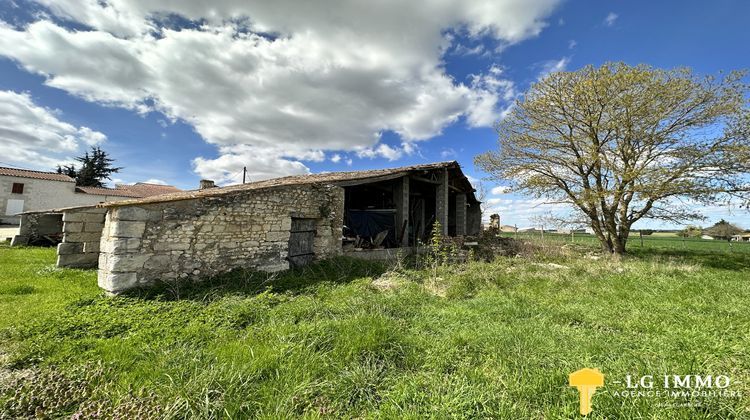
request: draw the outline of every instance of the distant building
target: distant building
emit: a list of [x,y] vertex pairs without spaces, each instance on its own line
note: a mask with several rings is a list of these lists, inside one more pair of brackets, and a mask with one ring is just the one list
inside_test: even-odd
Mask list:
[[518,229],[514,226],[508,225],[503,225],[500,227],[500,231],[506,233],[510,233],[518,231],[516,230]]
[[0,167],[0,223],[16,224],[20,221],[19,213],[30,211],[86,205],[90,205],[112,201],[135,198],[140,198],[181,191],[174,186],[140,183],[133,185],[118,185],[114,188],[77,187],[74,179],[62,174],[14,168]]

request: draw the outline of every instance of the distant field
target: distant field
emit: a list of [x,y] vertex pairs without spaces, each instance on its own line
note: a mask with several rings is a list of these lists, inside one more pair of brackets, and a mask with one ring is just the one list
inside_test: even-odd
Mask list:
[[[594,254],[595,247],[582,243],[592,238],[578,238],[575,246],[559,246],[555,256],[502,257],[491,263],[478,262],[432,269],[393,267],[342,258],[279,275],[238,272],[192,287],[167,287],[148,294],[108,298],[96,287],[96,271],[54,268],[54,249],[0,247],[0,418],[198,418],[384,418],[547,419],[578,418],[578,392],[567,384],[568,374],[583,367],[599,368],[605,375],[605,386],[593,396],[594,411],[588,418],[700,419],[750,419],[750,255],[739,245],[731,253],[719,248],[723,243],[691,242],[683,250],[681,241],[648,238],[642,248],[632,244],[632,255],[619,262]],[[732,379],[729,389],[742,395],[731,397],[623,397],[626,376],[725,375]]]
[[[635,251],[642,249],[704,250],[706,251],[750,253],[750,242],[730,242],[718,240],[711,240],[696,238],[683,238],[667,233],[662,233],[662,235],[657,235],[658,232],[651,235],[643,236],[643,243],[641,246],[641,240],[637,234],[631,235],[627,245],[628,249]],[[504,233],[503,236],[536,241],[544,241],[556,243],[565,243],[588,244],[594,246],[599,243],[593,235],[579,233],[574,235],[566,234],[546,233],[542,236],[540,232],[532,233],[520,232],[517,236],[513,233]]]
[[650,235],[648,235],[646,236],[653,237],[663,237],[674,238],[678,238],[678,236],[676,233],[672,232],[655,232]]

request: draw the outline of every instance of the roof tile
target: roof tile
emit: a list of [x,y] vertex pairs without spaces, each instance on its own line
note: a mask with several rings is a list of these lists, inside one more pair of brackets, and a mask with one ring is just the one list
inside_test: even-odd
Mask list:
[[[450,161],[385,169],[342,172],[335,172],[290,176],[236,185],[196,190],[183,191],[138,199],[134,199],[103,203],[99,204],[100,207],[109,207],[178,201],[206,197],[221,196],[238,192],[285,186],[324,183],[342,183],[349,181],[364,180],[402,173],[425,171],[443,168],[449,169],[456,168],[460,170],[460,165],[455,161]],[[472,195],[471,200],[476,200]]]
[[75,182],[74,179],[66,175],[53,172],[48,172],[6,167],[0,167],[0,175],[9,176],[28,178],[64,182]]

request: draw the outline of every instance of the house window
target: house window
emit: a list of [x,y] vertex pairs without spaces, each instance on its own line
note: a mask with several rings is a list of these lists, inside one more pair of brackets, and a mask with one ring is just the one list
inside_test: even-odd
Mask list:
[[22,183],[13,183],[12,188],[12,193],[15,194],[23,194],[24,186],[24,184]]

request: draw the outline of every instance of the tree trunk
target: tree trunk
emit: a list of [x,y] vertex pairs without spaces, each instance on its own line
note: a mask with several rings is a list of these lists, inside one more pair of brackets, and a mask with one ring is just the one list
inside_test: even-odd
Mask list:
[[619,237],[615,239],[613,254],[620,256],[624,255],[626,252],[626,239]]
[[619,233],[617,227],[613,227],[614,231],[610,231],[612,227],[605,227],[605,232],[598,232],[595,228],[595,233],[601,244],[602,250],[604,252],[612,255],[616,257],[620,257],[626,253],[626,244],[629,233],[629,229],[621,225]]

